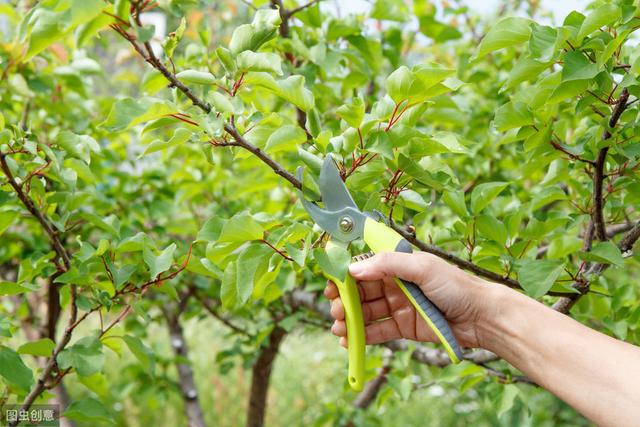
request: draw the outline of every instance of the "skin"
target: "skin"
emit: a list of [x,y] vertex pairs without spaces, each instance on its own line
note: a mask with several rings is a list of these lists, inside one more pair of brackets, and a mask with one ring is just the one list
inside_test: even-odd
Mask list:
[[[431,254],[418,252],[413,254],[397,253],[382,253],[350,266],[349,272],[357,281],[363,308],[367,344],[375,344],[401,338],[418,341],[437,342],[436,337],[393,281],[395,276],[416,283],[431,300],[444,314],[461,346],[487,349],[498,355],[591,420],[601,426],[637,426],[640,421],[640,348],[595,331],[510,288],[483,280],[467,273]],[[336,319],[331,329],[340,339],[341,346],[347,346],[344,310],[336,285],[329,281],[324,293],[331,301],[331,314]]]

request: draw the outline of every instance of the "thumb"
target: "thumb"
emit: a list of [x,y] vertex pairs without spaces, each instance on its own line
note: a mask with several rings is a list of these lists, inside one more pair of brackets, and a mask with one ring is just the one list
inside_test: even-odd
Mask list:
[[426,272],[430,270],[431,259],[431,255],[422,252],[414,253],[390,252],[376,254],[370,258],[355,263],[350,265],[349,270],[350,273],[355,279],[371,281],[378,280],[389,277],[395,277],[419,284],[423,283],[426,276]]

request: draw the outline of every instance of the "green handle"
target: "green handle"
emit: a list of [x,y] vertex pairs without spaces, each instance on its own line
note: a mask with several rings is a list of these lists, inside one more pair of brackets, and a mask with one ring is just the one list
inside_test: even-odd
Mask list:
[[[348,381],[352,389],[356,391],[362,390],[364,384],[365,342],[365,330],[359,292],[355,280],[348,274],[344,281],[330,275],[325,272],[325,275],[337,285],[344,308],[345,312],[345,320],[347,328],[348,354],[349,365],[348,366]],[[327,247],[332,244],[329,240]]]
[[[395,282],[435,334],[445,349],[453,363],[459,363],[463,356],[461,349],[444,316],[437,306],[435,306],[416,284],[396,278]],[[410,244],[394,230],[384,224],[367,217],[364,228],[364,240],[374,253],[396,251],[410,253],[412,249]]]

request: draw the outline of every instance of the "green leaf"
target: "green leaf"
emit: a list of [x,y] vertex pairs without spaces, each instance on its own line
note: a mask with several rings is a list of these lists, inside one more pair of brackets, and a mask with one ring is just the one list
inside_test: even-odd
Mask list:
[[541,62],[535,59],[527,57],[523,57],[517,62],[509,74],[509,78],[505,84],[504,89],[509,89],[524,81],[528,81],[538,77],[543,71],[549,67],[549,64],[545,62]]
[[555,52],[555,47],[557,36],[557,30],[551,27],[537,24],[533,22],[531,36],[529,42],[529,52],[533,58],[535,58],[543,62],[546,62],[552,59]]
[[223,307],[227,309],[231,309],[235,307],[238,299],[237,294],[237,262],[229,262],[224,271],[221,286],[220,297]]
[[155,374],[155,356],[153,350],[148,347],[137,337],[130,335],[124,335],[122,338],[131,352],[138,360],[147,372],[152,376]]
[[564,55],[564,64],[562,72],[562,82],[577,80],[586,80],[593,79],[598,73],[598,68],[596,64],[590,62],[585,55],[577,51],[570,51]]
[[243,242],[263,239],[264,229],[248,212],[244,211],[235,215],[226,222],[222,228],[218,241],[221,242]]
[[476,226],[480,234],[492,240],[501,245],[505,245],[507,238],[507,230],[504,222],[500,221],[496,218],[492,216],[486,215],[481,215],[476,218]]
[[598,242],[589,252],[579,252],[580,258],[584,260],[607,264],[612,264],[620,267],[624,267],[624,259],[619,248],[611,241]]
[[0,295],[14,295],[33,291],[39,289],[36,285],[28,285],[24,283],[20,284],[12,282],[0,281]]
[[33,373],[24,363],[19,355],[13,350],[5,346],[0,346],[0,375],[11,384],[16,386],[23,390],[29,390],[33,382]]
[[252,51],[256,51],[264,44],[276,36],[281,20],[278,10],[272,9],[258,9],[252,23],[243,25],[236,28],[233,33],[229,45],[229,50],[235,55],[248,50]]
[[161,273],[168,270],[173,263],[173,256],[176,249],[176,244],[172,243],[163,250],[160,254],[156,256],[152,249],[147,246],[144,247],[143,254],[143,258],[150,271],[150,276],[153,280]]
[[88,135],[79,135],[69,131],[65,130],[58,134],[56,141],[57,145],[67,151],[70,155],[78,158],[84,161],[85,163],[90,164],[91,157],[91,153],[99,153],[101,150],[100,146],[94,138]]
[[113,278],[115,288],[119,289],[128,281],[131,276],[137,269],[136,265],[130,264],[126,264],[119,268],[111,261],[110,257],[106,256],[103,258],[109,269]]
[[398,164],[399,168],[422,184],[440,191],[450,186],[452,182],[452,178],[446,169],[439,168],[441,169],[432,168],[432,170],[427,170],[418,163],[414,161],[401,153],[398,157]]
[[599,29],[600,28],[611,24],[621,17],[621,9],[619,5],[610,3],[606,3],[596,9],[587,15],[580,28],[577,38],[579,42],[586,36]]
[[258,53],[247,50],[238,54],[236,58],[237,68],[243,71],[262,71],[274,73],[278,75],[282,75],[281,59],[279,55],[272,53]]
[[278,95],[306,112],[310,110],[314,107],[314,97],[312,92],[305,87],[305,80],[304,76],[294,75],[278,82],[278,86],[279,90]]
[[500,107],[495,114],[493,125],[498,131],[503,132],[514,128],[518,128],[534,124],[534,117],[532,113],[528,108],[526,104],[518,102],[517,103],[509,102]]
[[411,90],[411,86],[415,79],[415,77],[408,67],[402,66],[390,74],[386,80],[386,91],[396,104],[405,101],[407,101],[412,94]]
[[186,28],[186,18],[182,17],[179,25],[177,29],[173,32],[169,33],[169,36],[163,41],[162,45],[165,53],[167,57],[171,58],[175,49],[181,40],[183,35]]
[[455,73],[455,70],[423,66],[415,67],[412,71],[405,66],[401,66],[392,73],[387,79],[385,85],[388,94],[394,102],[398,105],[405,102],[409,105],[418,104],[430,98],[449,91],[449,87],[439,84]]
[[254,243],[250,245],[242,251],[237,260],[236,283],[236,292],[239,305],[243,305],[247,302],[253,291],[255,282],[267,269],[270,257],[273,255],[274,251],[265,244]]
[[100,401],[90,397],[86,397],[79,400],[73,401],[66,409],[62,415],[69,419],[85,423],[88,425],[95,425],[95,423],[106,423],[113,424],[114,420],[111,414]]
[[136,27],[135,28],[137,36],[137,40],[141,43],[144,43],[150,41],[153,37],[155,33],[155,26],[153,25],[144,25],[146,26]]
[[343,281],[346,277],[351,259],[351,254],[344,248],[340,246],[329,243],[325,249],[319,248],[314,251],[314,256],[323,272],[328,277],[337,280]]
[[535,193],[531,204],[531,209],[534,211],[553,202],[561,200],[566,200],[567,196],[562,189],[557,186],[553,186],[551,187],[547,187],[538,192]]
[[212,74],[208,72],[195,70],[185,70],[176,74],[176,77],[182,81],[189,83],[199,84],[206,85],[214,85],[217,81],[216,77]]
[[366,145],[366,149],[370,152],[379,154],[385,158],[392,160],[394,159],[394,155],[392,143],[388,132],[382,130],[371,133],[368,137]]
[[24,60],[27,61],[60,39],[71,33],[75,28],[90,21],[101,13],[105,5],[103,1],[99,0],[72,0],[64,2],[53,2],[34,8],[31,13],[27,16],[28,21],[27,25],[30,29],[28,40],[28,46]]
[[557,86],[547,101],[547,103],[552,104],[558,103],[578,95],[586,91],[589,86],[589,80],[573,80],[564,82]]
[[216,111],[223,114],[228,113],[233,113],[234,111],[233,105],[232,105],[230,100],[223,94],[218,92],[212,91],[207,94],[207,99]]
[[445,191],[442,196],[442,201],[448,205],[453,211],[457,215],[462,218],[466,218],[468,215],[468,211],[466,206],[464,193],[461,191],[454,190],[456,191]]
[[501,397],[499,407],[498,406],[496,417],[500,418],[513,407],[515,399],[519,393],[517,386],[513,384],[506,384],[502,389]]
[[365,105],[363,100],[359,97],[355,97],[350,104],[346,104],[339,107],[336,111],[339,117],[341,117],[350,126],[354,128],[359,128],[362,121],[364,117],[365,111]]
[[276,81],[270,74],[262,72],[249,72],[245,77],[243,86],[253,85],[261,87],[290,102],[306,112],[310,111],[314,106],[314,97],[312,92],[305,87],[305,77],[298,75],[293,75],[284,80]]
[[306,133],[298,125],[286,125],[276,130],[273,134],[270,135],[266,143],[265,151],[272,153],[283,151],[294,151],[298,145],[306,142]]
[[538,298],[546,294],[556,281],[563,271],[563,262],[552,260],[525,260],[519,262],[518,269],[518,279],[523,288],[528,295],[534,298]]
[[400,22],[405,22],[409,17],[409,9],[403,0],[376,0],[372,8],[370,16],[374,19],[395,21]]
[[197,234],[197,241],[216,241],[218,238],[226,221],[216,216],[215,216],[208,219]]
[[18,216],[19,213],[16,211],[4,211],[0,212],[0,235],[2,235],[13,223]]
[[229,50],[223,47],[218,47],[216,50],[216,55],[220,61],[224,68],[227,73],[230,74],[234,73],[236,71],[234,58]]
[[529,39],[531,32],[531,22],[529,19],[517,17],[507,17],[497,22],[489,31],[482,40],[478,48],[477,58],[480,58],[489,53],[508,47],[516,46],[525,42]]
[[75,369],[78,374],[82,376],[89,376],[102,370],[105,361],[105,357],[102,351],[102,343],[96,338],[92,336],[87,336],[77,341],[74,345],[68,347],[60,352],[57,357],[58,365],[63,369],[71,367]]
[[100,126],[107,131],[112,132],[120,132],[131,128],[140,123],[156,119],[176,112],[177,108],[162,100],[151,98],[142,98],[138,99],[126,98],[115,102],[107,118]]
[[167,141],[159,140],[159,139],[154,141],[146,147],[144,153],[140,156],[142,156],[159,151],[164,150],[173,146],[181,145],[189,140],[193,134],[193,132],[187,129],[183,128],[177,128],[174,132],[171,138]]
[[55,343],[51,339],[47,338],[43,338],[35,341],[29,342],[22,345],[18,347],[17,352],[21,354],[27,354],[46,357],[50,357],[55,347]]
[[488,205],[509,185],[505,182],[491,182],[489,183],[483,183],[476,186],[473,190],[471,196],[471,211],[476,214],[480,213]]

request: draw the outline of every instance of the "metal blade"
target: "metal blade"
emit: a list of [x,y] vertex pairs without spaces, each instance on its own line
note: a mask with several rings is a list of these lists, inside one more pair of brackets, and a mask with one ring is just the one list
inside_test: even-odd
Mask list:
[[347,207],[358,208],[344,183],[336,166],[335,165],[331,156],[327,156],[324,161],[321,170],[319,178],[319,185],[323,203],[326,209],[330,211],[336,211]]
[[[300,199],[303,206],[315,223],[328,233],[337,241],[347,243],[362,237],[364,232],[364,224],[367,217],[356,208],[349,206],[333,211],[326,210],[321,208],[314,203],[306,199],[301,191],[299,191]],[[302,182],[302,168],[298,168],[297,175],[298,179]],[[350,225],[345,227],[345,221]]]

